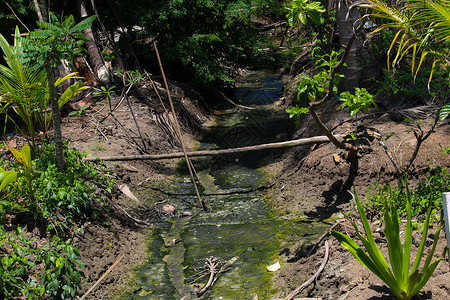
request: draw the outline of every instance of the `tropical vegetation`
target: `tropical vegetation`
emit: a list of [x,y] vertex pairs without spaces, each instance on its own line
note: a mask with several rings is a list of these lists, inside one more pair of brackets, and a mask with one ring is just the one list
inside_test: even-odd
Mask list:
[[[0,168],[0,247],[2,251],[0,273],[0,299],[30,298],[73,299],[79,295],[79,289],[84,277],[79,250],[73,245],[71,236],[109,209],[104,205],[115,184],[104,165],[85,162],[83,153],[69,148],[61,136],[61,108],[75,97],[90,90],[84,79],[74,71],[59,77],[52,72],[58,63],[66,63],[74,68],[74,63],[82,57],[81,69],[88,69],[93,78],[92,85],[98,85],[91,94],[104,97],[111,112],[114,92],[117,86],[123,85],[122,98],[148,74],[161,70],[153,49],[160,49],[162,63],[171,79],[190,83],[201,91],[231,87],[241,69],[291,67],[289,59],[306,50],[310,55],[304,61],[310,62],[308,72],[290,75],[296,78],[296,101],[286,111],[298,126],[306,115],[311,115],[317,125],[337,147],[346,151],[350,160],[358,157],[363,133],[358,130],[359,116],[373,109],[380,98],[406,94],[416,98],[432,98],[439,107],[434,123],[427,132],[418,120],[410,131],[415,136],[417,145],[407,166],[400,166],[390,157],[397,170],[398,188],[376,187],[366,202],[362,203],[355,192],[355,201],[364,232],[353,222],[356,240],[337,231],[330,232],[355,258],[383,281],[398,299],[410,299],[423,288],[445,254],[446,250],[433,261],[442,224],[440,198],[449,185],[449,172],[438,166],[430,169],[426,180],[421,180],[411,193],[404,177],[408,172],[422,143],[431,135],[439,122],[445,120],[450,113],[448,98],[450,74],[450,0],[409,0],[395,3],[383,0],[360,0],[348,5],[340,0],[340,9],[348,9],[346,14],[337,13],[326,1],[226,0],[117,1],[113,0],[77,1],[75,5],[68,5],[68,1],[42,1],[4,0],[0,10],[0,44],[4,58],[0,65],[0,113],[5,117],[3,136],[11,125],[26,140],[22,146],[10,146]],[[343,71],[362,47],[361,36],[367,36],[373,56],[385,66],[374,81],[345,90]],[[355,122],[355,130],[343,141],[337,139],[326,123],[326,115],[318,112],[330,103],[339,109],[346,109]],[[286,34],[293,28],[287,49],[281,50],[261,32],[266,28],[257,22],[265,19],[280,20]],[[369,211],[382,211],[389,258],[383,256],[372,234],[367,215]],[[38,239],[24,233],[21,223],[14,227],[8,226],[8,218],[21,214],[28,216],[35,225],[45,229],[49,237],[37,248]],[[105,70],[108,63],[116,70],[108,75],[122,74],[123,82],[112,83],[102,77],[98,70]],[[411,261],[412,236],[416,227],[422,229],[422,237],[415,258]],[[432,250],[425,256],[426,238],[434,221],[438,223]],[[373,136],[383,146],[388,137]],[[353,67],[363,69],[369,58]],[[139,77],[126,82],[127,74]],[[84,108],[72,114],[82,115]],[[358,17],[350,21],[353,11]],[[9,42],[9,33],[13,33],[13,41]],[[401,221],[405,216],[407,220],[404,227]],[[412,91],[410,84],[419,87]],[[404,229],[404,238],[399,237]]]
[[[401,222],[401,218],[397,210],[397,204],[394,199],[386,200],[384,206],[384,220],[386,228],[384,232],[387,238],[390,267],[378,246],[372,234],[372,230],[368,221],[362,205],[356,193],[354,197],[363,226],[365,235],[364,237],[360,232],[357,224],[352,223],[358,238],[364,246],[364,249],[348,236],[338,231],[331,231],[331,233],[341,244],[345,248],[362,264],[387,284],[390,289],[397,299],[408,300],[418,293],[428,281],[439,263],[445,255],[447,248],[445,248],[439,258],[432,262],[443,221],[441,216],[440,223],[434,235],[433,246],[426,257],[424,251],[430,225],[432,208],[431,196],[427,204],[427,211],[426,218],[423,224],[422,236],[413,265],[411,266],[411,251],[413,235],[411,195],[406,181],[407,198],[406,196],[406,208],[407,222],[404,229],[400,226]],[[404,241],[402,246],[401,231],[404,230]],[[419,266],[423,263],[422,267]]]

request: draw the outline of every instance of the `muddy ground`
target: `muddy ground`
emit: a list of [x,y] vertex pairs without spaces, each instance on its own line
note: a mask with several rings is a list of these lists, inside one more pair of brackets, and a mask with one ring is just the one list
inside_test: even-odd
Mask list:
[[[334,221],[344,213],[353,209],[348,191],[354,185],[361,195],[378,182],[395,184],[394,169],[386,154],[377,141],[367,135],[358,158],[347,160],[344,152],[329,144],[306,146],[276,151],[263,163],[271,178],[264,184],[270,187],[274,207],[287,217],[304,216],[328,221],[331,227]],[[143,263],[146,258],[147,237],[153,220],[161,213],[162,205],[168,204],[166,195],[153,191],[151,200],[145,203],[131,199],[117,190],[110,203],[112,207],[110,214],[101,221],[94,222],[86,229],[86,234],[75,239],[86,267],[87,280],[81,293],[85,293],[119,258],[119,263],[90,293],[87,299],[115,299],[123,293],[133,291],[133,268]],[[105,104],[94,104],[100,99],[92,99],[92,105],[79,116],[63,117],[63,136],[70,140],[70,146],[88,152],[90,157],[136,155],[144,153],[156,154],[181,151],[180,146],[175,141],[174,134],[155,92],[149,84],[141,87],[140,92],[134,92],[130,98],[133,110],[143,136],[141,140],[126,100],[107,118],[101,123],[102,116],[107,116],[108,107],[102,108]],[[325,299],[392,299],[393,297],[383,283],[363,267],[331,237],[326,237],[330,244],[330,254],[324,270],[315,283],[307,287],[298,297],[313,297]],[[325,253],[323,241],[312,255],[306,256],[312,246],[288,241],[295,246],[283,252],[280,270],[275,273],[274,284],[278,290],[277,298],[283,298],[315,273],[322,262]],[[131,161],[110,163],[116,174],[117,185],[126,185],[138,199],[150,193],[142,188],[143,181],[157,183],[172,180],[177,160],[160,160],[156,161]],[[211,120],[200,96],[185,86],[173,83],[170,87],[182,126],[183,138],[189,147],[194,147],[203,130]],[[385,143],[402,166],[408,161],[415,143],[414,135],[404,132],[409,128],[401,122],[392,121],[392,115],[376,114],[359,123],[366,132],[376,131],[385,136],[392,131],[396,134]],[[447,123],[436,128],[435,132],[423,145],[413,168],[412,185],[417,177],[422,175],[427,165],[449,166],[449,156],[443,156],[437,146],[450,147],[450,127]],[[440,265],[418,299],[450,299],[450,279],[449,264],[446,259]],[[334,133],[345,134],[354,129],[353,121],[339,123],[350,118],[343,112],[336,112],[334,107],[329,107],[327,125],[336,126]],[[292,127],[291,135],[294,139],[322,134],[309,118],[305,118],[300,128]],[[292,95],[288,93],[273,106],[281,110],[290,103]],[[353,233],[348,223],[344,223],[338,229],[348,233]],[[440,253],[445,244],[443,233],[436,253]],[[385,239],[379,235],[380,244],[386,253]],[[166,95],[160,84],[156,85],[164,100]],[[113,104],[117,104],[120,99],[115,98]]]

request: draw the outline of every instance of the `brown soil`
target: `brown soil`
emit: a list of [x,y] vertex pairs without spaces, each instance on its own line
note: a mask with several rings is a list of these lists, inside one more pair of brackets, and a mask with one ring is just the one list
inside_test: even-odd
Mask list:
[[[157,192],[150,192],[141,187],[142,182],[148,181],[157,183],[169,180],[175,175],[176,160],[162,160],[160,161],[137,161],[108,163],[115,174],[117,186],[126,185],[139,201],[132,200],[118,189],[113,193],[110,203],[111,209],[108,215],[102,216],[102,221],[95,221],[87,227],[85,235],[75,240],[75,245],[80,249],[81,258],[86,264],[85,274],[88,275],[81,294],[85,293],[117,260],[121,259],[115,268],[89,294],[86,299],[111,299],[133,288],[133,268],[145,264],[147,244],[152,220],[156,219],[164,203],[166,196]],[[131,93],[130,102],[143,138],[139,134],[126,100],[108,117],[102,122],[103,117],[109,113],[109,105],[94,104],[81,115],[63,118],[63,137],[69,140],[69,146],[88,153],[88,157],[120,156],[145,154],[144,146],[151,154],[172,152],[181,150],[174,136],[174,130],[167,121],[167,117],[153,89],[144,85],[138,91]],[[207,122],[206,114],[201,111],[197,101],[201,98],[187,87],[171,82],[170,86],[175,108],[182,128],[185,143],[192,148],[194,136],[201,131],[201,126]],[[165,98],[165,90],[156,82],[159,92]],[[113,99],[112,107],[118,104],[119,97]],[[94,103],[94,100],[82,99],[83,103]],[[77,103],[73,103],[71,107],[76,107]],[[169,106],[166,99],[165,107]]]
[[[361,155],[356,159],[346,160],[344,152],[329,144],[311,147],[301,147],[277,152],[277,158],[272,158],[265,169],[272,175],[270,182],[274,208],[279,210],[288,217],[303,215],[324,220],[328,219],[331,227],[335,218],[352,209],[351,196],[347,191],[354,185],[360,194],[379,181],[396,183],[393,166],[377,142],[368,136],[365,143],[361,145]],[[95,222],[87,227],[86,234],[75,241],[86,265],[85,272],[88,278],[81,293],[86,292],[115,261],[122,259],[112,271],[89,295],[86,299],[111,299],[132,288],[133,268],[142,264],[146,258],[147,235],[151,227],[139,221],[151,222],[161,204],[153,205],[166,200],[165,195],[154,193],[151,200],[140,184],[145,180],[157,183],[173,179],[175,160],[115,162],[112,167],[116,173],[117,185],[126,184],[143,203],[138,203],[119,192],[111,201],[111,213],[101,222]],[[144,148],[126,101],[109,118],[99,123],[107,108],[100,112],[101,105],[94,105],[80,116],[64,118],[64,137],[70,140],[70,146],[87,152],[94,157],[130,155],[142,154],[139,148]],[[325,299],[392,299],[393,297],[381,281],[363,267],[332,238],[327,238],[330,242],[330,256],[323,272],[316,282],[305,289],[298,297],[321,297]],[[160,153],[180,151],[179,145],[175,150],[173,133],[164,120],[163,113],[156,94],[149,88],[144,88],[130,99],[149,153]],[[311,256],[306,255],[311,246],[298,243],[282,259],[282,268],[276,273],[274,284],[280,289],[277,297],[282,298],[314,274],[321,262],[324,254],[323,242]],[[201,97],[185,87],[173,83],[171,89],[182,126],[184,140],[192,147],[202,128],[209,121],[205,112],[199,109]],[[397,133],[385,143],[403,166],[410,156],[415,142],[413,134],[404,133],[408,126],[390,120],[388,116],[376,116],[365,120],[361,125],[384,136],[391,132]],[[417,177],[422,175],[427,164],[449,167],[449,156],[443,156],[438,148],[439,143],[445,148],[450,147],[448,136],[450,129],[448,125],[443,125],[423,144],[412,173]],[[450,299],[450,277],[448,260],[441,263],[425,288],[425,292],[420,299]],[[293,130],[293,138],[322,135],[310,119],[305,118],[299,130]],[[348,118],[347,114],[334,112],[329,116],[328,124],[333,127],[341,120]],[[346,133],[353,130],[353,122],[346,122],[335,128],[335,133]],[[445,244],[443,233],[436,253],[441,252]],[[378,236],[383,251],[386,252],[385,238]],[[340,229],[351,234],[352,230],[343,224]],[[276,105],[283,107],[282,100]],[[284,105],[290,101],[285,99]]]
[[[314,218],[327,219],[332,227],[335,219],[341,217],[344,212],[351,212],[350,219],[362,226],[349,192],[355,187],[362,201],[366,192],[378,182],[383,185],[389,183],[396,187],[395,169],[377,140],[368,138],[361,148],[361,155],[356,159],[346,160],[344,152],[329,144],[303,149],[293,149],[285,153],[282,160],[273,164],[275,169],[280,170],[279,175],[274,178],[274,186],[272,192],[275,207],[285,212],[287,216],[303,215]],[[380,279],[366,269],[332,237],[327,236],[330,246],[330,252],[327,265],[317,281],[303,290],[297,297],[320,297],[324,299],[395,299]],[[280,291],[280,298],[286,295],[286,291],[292,291],[315,274],[323,259],[325,251],[323,240],[316,252],[309,255],[312,245],[303,243],[300,238],[296,246],[292,248],[284,258],[285,264],[276,276]],[[384,136],[391,132],[396,132],[386,143],[403,167],[408,161],[415,145],[414,135],[405,132],[409,127],[391,120],[386,117],[368,119],[362,123],[366,129],[377,132]],[[450,147],[448,136],[450,129],[448,124],[437,128],[436,132],[423,144],[411,172],[409,183],[413,187],[419,178],[424,178],[428,165],[446,167],[450,166],[448,155],[443,156],[437,146]],[[443,260],[440,264],[420,295],[415,299],[450,299],[449,260]],[[369,218],[377,241],[385,257],[388,257],[386,239],[375,230],[379,229],[381,214],[373,213]],[[337,230],[350,235],[354,240],[358,240],[350,222],[347,221],[337,227]],[[441,232],[435,256],[435,260],[441,254],[446,244],[445,234]],[[335,133],[344,134],[352,130],[350,122],[338,127]],[[307,129],[315,126],[311,123],[298,132],[302,135],[321,134]],[[329,126],[347,117],[336,114],[328,122]],[[415,236],[415,242],[412,248],[414,254],[422,236],[417,232]],[[434,233],[437,227],[435,223],[430,233]],[[431,242],[426,250],[431,251]],[[310,120],[306,118],[305,123],[309,124]],[[429,241],[434,237],[430,234]]]

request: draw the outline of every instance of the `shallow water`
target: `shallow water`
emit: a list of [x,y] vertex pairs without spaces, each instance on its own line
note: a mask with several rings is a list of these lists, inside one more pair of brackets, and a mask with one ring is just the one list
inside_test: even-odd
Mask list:
[[[194,284],[204,285],[208,280],[208,276],[197,280],[199,272],[204,268],[206,259],[211,258],[223,263],[234,261],[226,272],[221,273],[214,285],[203,295],[201,299],[252,299],[255,292],[262,299],[271,299],[277,290],[271,284],[272,273],[267,271],[267,267],[279,261],[283,264],[283,253],[302,236],[310,238],[323,233],[326,228],[310,220],[288,220],[280,218],[270,205],[270,198],[257,188],[264,180],[265,176],[259,169],[262,160],[269,152],[262,151],[241,154],[193,159],[201,185],[200,190],[209,209],[207,213],[197,209],[193,215],[165,220],[155,225],[149,244],[148,263],[137,270],[136,284],[141,287],[135,294],[125,297],[129,299],[197,299],[196,294],[192,292]],[[249,105],[257,109],[239,111],[232,109],[220,112],[216,117],[216,123],[202,141],[199,148],[203,149],[239,147],[276,141],[286,130],[288,122],[286,114],[272,111],[267,106],[279,97],[283,85],[274,76],[260,73],[251,75],[254,79],[251,84],[239,87],[234,99],[244,105]],[[180,181],[166,188],[178,195],[171,197],[170,203],[176,207],[177,211],[192,210],[192,206],[197,206],[197,200],[194,196],[194,191],[184,164],[179,163]],[[174,240],[182,241],[171,247],[163,246]]]

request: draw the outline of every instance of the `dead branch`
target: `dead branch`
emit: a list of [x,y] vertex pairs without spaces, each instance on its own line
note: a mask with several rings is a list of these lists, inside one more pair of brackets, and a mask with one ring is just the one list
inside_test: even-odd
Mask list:
[[[263,190],[271,187],[263,186],[258,186],[257,188],[247,189],[238,189],[230,191],[225,192],[209,193],[202,193],[203,196],[218,196],[231,195],[244,194],[248,194],[259,190]],[[168,191],[166,191],[158,187],[150,186],[148,188],[166,195],[171,196],[195,196],[195,194],[189,193],[176,193]],[[145,180],[148,181],[152,179],[152,177],[149,178]]]
[[11,6],[10,7],[9,3],[4,0],[3,1],[8,8],[10,9],[12,13],[15,17],[28,32],[30,32],[29,28],[25,25],[15,12]]
[[216,274],[217,266],[218,268],[219,263],[217,259],[213,257],[206,259],[206,264],[209,268],[210,275],[207,284],[196,294],[199,296],[206,292],[207,289],[213,284],[214,278]]
[[124,96],[126,97],[128,106],[129,106],[130,112],[134,121],[139,135],[141,139],[143,145],[143,149],[147,152],[147,147],[144,138],[140,129],[140,127],[138,123],[132,107],[130,99],[128,96],[129,95]]
[[418,154],[420,148],[423,142],[433,133],[436,126],[439,121],[439,110],[436,114],[434,121],[430,128],[428,132],[425,133],[421,127],[417,126],[419,130],[418,131],[414,130],[413,132],[416,139],[416,145],[413,153],[408,164],[405,168],[405,172],[409,170],[416,158]]
[[323,270],[328,260],[329,254],[329,245],[328,241],[325,241],[325,253],[324,258],[321,265],[315,274],[307,281],[288,295],[284,300],[291,300],[297,295],[305,288],[312,283],[313,283]]
[[226,101],[230,104],[238,108],[252,110],[256,109],[257,108],[242,105],[234,102],[223,93],[221,91],[217,90],[217,93]]
[[390,160],[393,165],[395,169],[398,174],[401,174],[401,170],[399,166],[398,166],[389,149],[381,139],[378,139],[379,144],[382,146],[386,154]]
[[207,211],[207,208],[204,202],[200,196],[197,185],[194,175],[195,169],[193,172],[193,165],[189,158],[187,154],[186,148],[183,141],[181,131],[175,111],[172,100],[163,68],[158,49],[154,41],[154,48],[157,58],[163,79],[167,93],[168,98],[172,114],[173,114],[175,126],[182,149],[187,165],[194,188],[195,189],[196,195],[201,207],[205,211]]
[[81,300],[85,299],[86,296],[93,290],[117,265],[124,256],[125,255],[121,255],[113,265],[109,268],[108,269],[95,283],[80,299]]
[[114,205],[115,207],[119,209],[128,217],[136,223],[142,225],[149,226],[149,225],[146,221],[140,220],[132,216],[123,208],[117,205]]
[[[217,258],[213,257],[207,258],[205,263],[205,267],[210,270],[206,272],[206,274],[202,272],[204,274],[200,277],[204,277],[209,272],[210,275],[207,283],[201,290],[196,292],[198,297],[204,294],[207,290],[213,286],[218,279],[221,273],[227,272],[230,268],[239,258],[239,256],[236,256],[224,263],[219,262]],[[217,268],[221,265],[220,269]]]
[[353,33],[348,43],[345,47],[344,52],[340,60],[332,69],[330,73],[328,91],[322,99],[318,101],[314,101],[309,103],[308,108],[311,115],[320,128],[324,133],[336,147],[349,151],[349,157],[353,156],[357,153],[357,148],[350,144],[342,142],[334,138],[327,126],[323,122],[321,118],[316,114],[316,109],[320,107],[333,98],[334,94],[333,88],[334,86],[334,80],[338,70],[342,66],[343,66],[350,52],[352,45],[356,38],[358,33],[362,30],[365,23],[365,19],[362,19],[360,25],[356,28],[353,29]]
[[[282,148],[287,147],[300,146],[314,144],[326,143],[331,142],[327,136],[318,136],[295,140],[281,142],[264,144],[251,146],[214,150],[204,150],[200,151],[186,152],[189,157],[208,156],[254,151],[261,150]],[[154,160],[165,159],[182,158],[186,154],[183,152],[177,152],[175,153],[144,155],[125,156],[117,157],[119,156],[101,157],[103,158],[95,157],[88,157],[83,159],[87,161],[98,161],[102,160],[107,161],[117,161],[140,160]],[[337,134],[334,138],[341,139],[344,138]]]
[[316,243],[311,249],[308,253],[307,256],[310,256],[317,248],[324,238],[328,236],[330,234],[331,230],[333,230],[338,226],[340,225],[348,219],[342,219],[338,221],[328,230],[322,235]]

